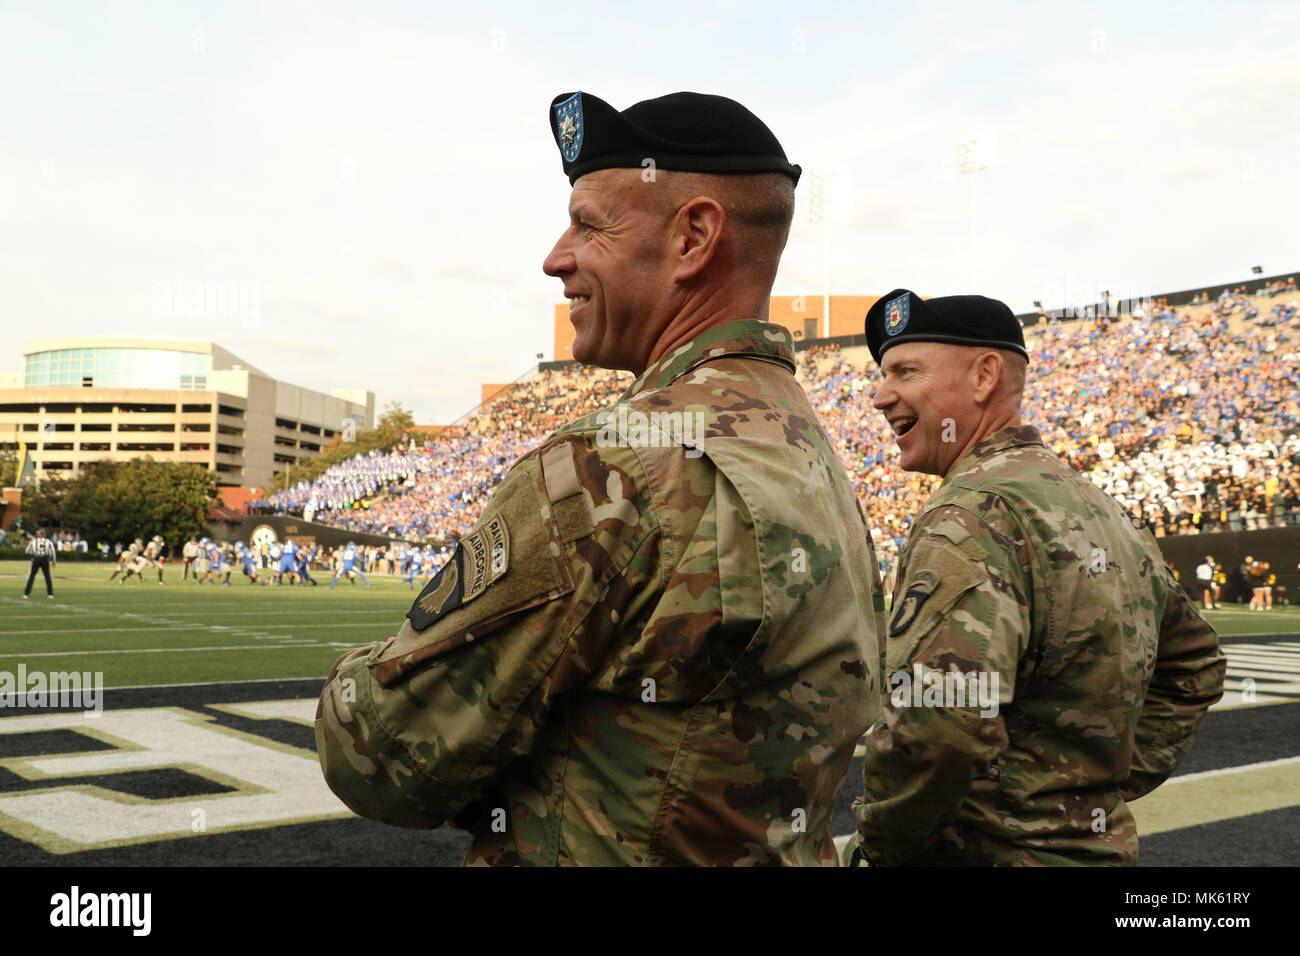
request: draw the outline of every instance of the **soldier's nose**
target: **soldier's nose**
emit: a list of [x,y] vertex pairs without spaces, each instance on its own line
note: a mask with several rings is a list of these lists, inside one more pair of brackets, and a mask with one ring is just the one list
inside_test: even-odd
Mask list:
[[545,274],[554,277],[561,277],[565,274],[574,271],[575,265],[574,256],[566,244],[564,235],[557,242],[543,262],[543,270]]

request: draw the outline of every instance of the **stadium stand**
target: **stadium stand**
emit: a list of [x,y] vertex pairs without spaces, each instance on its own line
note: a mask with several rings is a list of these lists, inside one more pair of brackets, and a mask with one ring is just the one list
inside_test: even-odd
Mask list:
[[[1177,309],[1156,301],[1147,315],[1040,324],[1025,330],[1031,357],[1023,418],[1040,429],[1047,445],[1112,495],[1159,536],[1261,528],[1300,523],[1300,313],[1290,286],[1249,295],[1239,289]],[[499,393],[470,418],[423,447],[358,457],[330,469],[322,478],[268,497],[263,507],[294,514],[315,510],[314,521],[349,529],[441,544],[467,533],[511,463],[560,425],[612,403],[631,381],[631,374],[573,366],[547,369]],[[871,403],[877,374],[866,348],[811,343],[799,356],[799,376],[850,474],[875,538],[884,574],[893,569],[914,515],[938,479],[899,471],[893,435]]]

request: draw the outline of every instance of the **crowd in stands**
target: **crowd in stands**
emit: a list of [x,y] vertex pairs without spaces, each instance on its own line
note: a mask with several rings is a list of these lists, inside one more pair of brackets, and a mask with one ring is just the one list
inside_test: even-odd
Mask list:
[[359,454],[340,464],[333,466],[316,481],[303,481],[292,487],[270,495],[253,510],[280,510],[303,514],[308,521],[307,512],[323,513],[346,509],[359,500],[375,494],[382,489],[392,491],[403,481],[417,482],[420,475],[428,472],[430,465],[428,457],[413,450],[396,449],[389,452],[372,451],[368,454]]
[[[1089,477],[1159,535],[1252,529],[1300,521],[1300,313],[1294,299],[1268,302],[1241,289],[1191,307],[1172,308],[1157,301],[1138,318],[1088,320],[1036,326],[1026,331],[1031,356],[1022,419],[1040,430],[1047,446]],[[628,373],[576,368],[541,373],[504,391],[437,444],[389,456],[361,457],[267,501],[297,513],[315,499],[317,521],[409,540],[450,541],[469,531],[509,466],[560,425],[611,404],[632,380]],[[799,377],[853,481],[875,539],[883,572],[894,567],[914,516],[939,479],[900,471],[893,433],[871,403],[878,379],[875,366],[863,349],[851,358],[830,344],[799,353]]]

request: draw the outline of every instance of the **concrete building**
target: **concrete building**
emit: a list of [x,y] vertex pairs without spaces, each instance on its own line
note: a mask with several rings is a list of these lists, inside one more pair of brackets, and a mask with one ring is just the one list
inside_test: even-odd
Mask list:
[[275,472],[317,453],[340,430],[374,428],[375,393],[360,389],[335,389],[328,395],[277,380],[212,342],[132,337],[92,336],[35,341],[22,345],[23,372],[0,377],[0,448],[15,449],[24,441],[39,473],[72,477],[88,462],[150,456],[158,460],[197,463],[214,472],[220,486],[266,486]]

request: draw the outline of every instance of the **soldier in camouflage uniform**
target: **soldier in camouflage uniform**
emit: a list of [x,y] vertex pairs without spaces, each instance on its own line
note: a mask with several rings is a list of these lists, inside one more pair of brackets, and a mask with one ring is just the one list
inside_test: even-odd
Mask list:
[[[394,638],[344,654],[328,677],[316,720],[317,747],[328,784],[354,812],[401,826],[432,827],[449,820],[474,834],[467,863],[502,865],[837,864],[829,822],[855,744],[879,713],[878,635],[884,613],[874,550],[846,476],[796,379],[790,332],[751,317],[764,309],[791,218],[795,168],[757,117],[730,100],[685,93],[644,102],[621,114],[586,93],[556,98],[552,117],[573,188],[570,226],[546,260],[545,270],[566,282],[579,360],[640,373],[615,405],[562,427],[514,466],[451,559],[423,591]],[[781,197],[775,227],[748,228],[745,191]],[[641,156],[656,159],[655,177],[642,178]],[[671,205],[661,220],[647,214],[659,202]],[[619,266],[635,246],[637,264]]]
[[[905,469],[943,475],[944,480],[916,518],[902,559],[888,636],[884,717],[865,742],[864,796],[854,804],[858,822],[850,856],[877,864],[1125,864],[1138,859],[1137,830],[1128,804],[1166,780],[1189,751],[1208,708],[1221,697],[1225,665],[1214,632],[1166,569],[1152,534],[1131,522],[1116,502],[1045,448],[1036,429],[1021,425],[1019,409],[1027,357],[1019,324],[1004,304],[979,296],[957,296],[927,300],[897,289],[874,305],[867,318],[867,337],[883,376],[874,401],[895,430]],[[996,692],[972,704],[974,681]],[[967,675],[963,702],[957,675]]]

